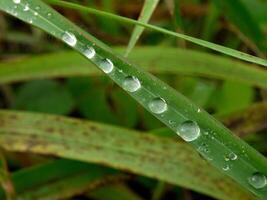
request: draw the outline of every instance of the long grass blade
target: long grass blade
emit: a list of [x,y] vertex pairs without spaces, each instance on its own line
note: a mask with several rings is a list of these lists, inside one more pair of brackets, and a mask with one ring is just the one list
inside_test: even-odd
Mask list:
[[[149,134],[141,133],[121,128],[63,117],[47,115],[24,113],[20,113],[9,111],[0,111],[0,118],[1,125],[0,130],[0,145],[10,151],[16,151],[38,153],[46,155],[56,155],[62,157],[88,162],[98,163],[154,178],[204,193],[213,197],[225,200],[239,199],[246,200],[253,200],[252,196],[245,192],[234,182],[220,173],[206,162],[202,160],[196,152],[186,143],[168,138],[157,137]],[[15,179],[22,182],[26,179],[21,179]],[[33,176],[34,180],[38,177]]]
[[[145,0],[141,13],[139,17],[138,21],[145,23],[147,23],[151,17],[159,2],[159,0]],[[136,25],[133,31],[129,42],[126,50],[125,55],[127,57],[134,47],[141,35],[144,30],[144,27],[137,25]]]
[[[151,47],[136,47],[130,55],[129,59],[143,67],[145,70],[155,74],[170,74],[197,76],[201,76],[224,80],[234,80],[263,88],[267,88],[267,71],[248,64],[237,62],[233,60],[196,51],[173,48],[164,48],[159,49]],[[81,59],[79,55],[74,52],[57,52],[18,60],[0,63],[0,83],[5,84],[34,79],[60,77],[85,76],[101,76],[104,74],[101,73],[90,63],[85,59]],[[124,49],[120,48],[115,48],[116,51],[123,53]],[[43,65],[39,65],[40,62],[45,64]],[[162,51],[166,52],[162,55]]]

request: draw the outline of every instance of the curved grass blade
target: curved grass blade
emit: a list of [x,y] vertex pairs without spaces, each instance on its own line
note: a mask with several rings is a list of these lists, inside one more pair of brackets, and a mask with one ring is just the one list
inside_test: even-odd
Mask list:
[[81,11],[90,13],[108,18],[111,18],[125,23],[137,25],[142,26],[151,30],[157,31],[168,35],[183,39],[185,40],[193,43],[213,50],[242,60],[260,65],[265,66],[267,66],[267,61],[264,59],[257,57],[229,48],[210,42],[206,41],[186,35],[179,33],[174,32],[166,29],[155,26],[131,19],[102,11],[95,9],[86,7],[72,3],[67,2],[59,0],[44,0],[47,2],[51,4],[52,5],[56,5],[67,8],[74,9]]
[[[139,17],[138,21],[145,23],[147,23],[151,17],[159,2],[159,0],[145,0],[141,13]],[[144,27],[137,25],[136,25],[133,31],[129,42],[125,53],[125,57],[128,57],[129,53],[131,52],[141,35],[144,30]]]
[[121,128],[57,116],[14,112],[10,111],[0,111],[0,145],[7,150],[12,151],[16,151],[38,153],[46,155],[52,155],[89,162],[98,163],[154,178],[191,189],[211,196],[223,200],[250,200],[254,199],[250,194],[246,192],[229,178],[220,173],[206,162],[202,160],[196,152],[186,143],[168,138],[157,137],[149,134],[141,133]]
[[[267,71],[248,64],[242,63],[225,58],[195,51],[176,48],[170,48],[138,47],[133,50],[128,59],[142,66],[145,70],[155,74],[178,74],[194,76],[201,76],[218,79],[238,81],[263,88],[267,88]],[[57,52],[55,53],[47,54],[19,60],[0,63],[0,83],[4,84],[33,79],[60,77],[83,76],[99,76],[103,75],[90,63],[85,59],[82,59],[76,52]],[[116,51],[123,53],[124,49],[122,48],[115,48]],[[43,65],[38,64],[43,62]],[[165,53],[161,54],[163,50]]]
[[[225,174],[229,176],[245,188],[253,193],[261,199],[267,199],[267,165],[266,158],[243,141],[236,137],[225,127],[206,112],[195,105],[183,96],[150,74],[131,64],[124,59],[90,41],[87,36],[74,25],[45,4],[38,0],[25,0],[13,1],[5,0],[0,2],[0,8],[9,13],[44,30],[63,41],[86,57],[115,82],[124,89],[145,108],[157,118],[189,143],[211,164]],[[24,11],[26,4],[30,5],[27,12]],[[259,185],[254,180],[261,181]],[[165,162],[172,162],[170,160]]]

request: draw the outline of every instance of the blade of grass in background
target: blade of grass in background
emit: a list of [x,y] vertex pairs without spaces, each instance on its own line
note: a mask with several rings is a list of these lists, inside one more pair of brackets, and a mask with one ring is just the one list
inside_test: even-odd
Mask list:
[[[231,177],[242,186],[253,193],[260,198],[267,199],[266,177],[267,171],[267,165],[266,158],[247,144],[232,134],[229,130],[203,110],[194,104],[182,95],[171,88],[150,74],[131,64],[108,49],[103,48],[96,43],[90,41],[90,33],[86,34],[68,20],[40,1],[36,0],[25,0],[13,1],[5,0],[0,2],[0,8],[9,13],[46,31],[64,42],[86,57],[115,82],[124,89],[145,108],[152,114],[194,147],[207,161],[226,175]],[[26,13],[24,9],[27,4],[30,5]],[[171,159],[165,162],[171,163]]]
[[[46,155],[55,155],[67,158],[89,162],[98,163],[165,181],[173,184],[182,186],[217,198],[226,200],[239,199],[246,200],[253,199],[249,194],[245,192],[231,180],[220,173],[200,158],[198,154],[186,143],[167,138],[158,137],[121,128],[62,117],[57,116],[23,113],[19,113],[8,111],[0,111],[0,121],[2,125],[0,128],[0,145],[10,151],[16,151],[38,153]],[[26,187],[22,184],[25,180],[18,176],[17,181],[21,180],[20,187]],[[38,179],[33,173],[33,178]],[[34,181],[31,181],[32,186]]]
[[[62,180],[69,180],[77,179],[78,176],[80,181],[81,182],[69,184],[72,186],[87,187],[93,180],[102,178],[108,175],[112,175],[117,171],[103,167],[71,160],[59,159],[60,160],[50,161],[46,163],[31,167],[20,170],[12,174],[12,181],[16,189],[19,199],[35,199],[44,198],[49,199],[49,197],[47,196],[57,193],[59,197],[67,196],[66,190],[62,195],[58,194],[63,192],[61,188],[55,187],[61,184],[56,183],[49,187],[50,183],[54,182],[62,182]],[[68,187],[69,191],[68,195],[73,195],[79,190],[71,190]],[[4,199],[4,195],[3,191],[0,191],[0,199]],[[85,175],[85,178],[80,178]]]
[[2,151],[0,153],[0,183],[5,192],[5,196],[7,200],[15,200],[15,192],[12,181],[11,180],[9,172],[7,166],[6,160]]
[[113,14],[91,8],[90,8],[75,4],[66,2],[59,0],[44,0],[52,5],[56,5],[61,6],[66,8],[75,9],[84,12],[93,13],[91,14],[99,15],[126,23],[130,24],[139,25],[149,29],[163,33],[172,36],[183,39],[185,40],[213,50],[242,60],[253,63],[265,66],[267,66],[267,61],[264,59],[247,54],[236,50],[232,49],[216,44],[196,38],[186,35],[167,30],[166,29],[155,26],[138,21],[123,17]]
[[[152,47],[136,47],[129,57],[130,60],[141,66],[146,70],[156,74],[171,74],[209,77],[224,80],[230,80],[242,82],[263,88],[267,88],[267,70],[259,68],[255,66],[246,64],[222,57],[196,51],[176,48],[162,48],[160,49]],[[34,79],[60,77],[83,76],[103,76],[91,63],[88,63],[86,59],[82,59],[76,52],[59,52],[27,58],[19,59],[15,61],[4,62],[0,63],[0,83],[5,84]],[[115,48],[116,51],[123,53],[124,49],[122,48]],[[39,65],[40,61],[44,65]],[[165,53],[161,54],[163,50]]]
[[[159,2],[159,0],[145,0],[142,10],[138,19],[138,21],[145,23],[147,23],[151,17]],[[141,35],[144,30],[144,27],[137,25],[136,25],[131,35],[130,41],[129,42],[125,53],[125,57],[129,57],[128,56],[136,44]]]
[[250,14],[247,9],[244,5],[241,0],[234,0],[236,1],[228,0],[223,0],[225,1],[219,0],[213,0],[213,1],[219,9],[224,11],[224,13],[228,18],[228,20],[234,23],[240,30],[243,33],[249,38],[259,47],[261,47],[264,36],[259,25],[255,19]]

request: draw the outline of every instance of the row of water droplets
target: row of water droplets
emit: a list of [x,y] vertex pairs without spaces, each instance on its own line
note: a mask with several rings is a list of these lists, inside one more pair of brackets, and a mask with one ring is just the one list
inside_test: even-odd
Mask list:
[[[190,120],[186,120],[177,126],[177,134],[187,142],[192,142],[196,140],[201,136],[201,132],[200,128],[196,122]],[[147,105],[151,112],[157,115],[162,114],[168,111],[168,105],[164,98],[160,97],[156,97],[151,99]],[[124,77],[122,83],[122,87],[127,91],[131,93],[138,92],[142,87],[141,81],[135,76],[128,75]],[[253,186],[254,188],[259,189],[263,188],[267,185],[267,181],[266,176],[258,172],[253,173],[248,179],[249,184]],[[98,65],[104,73],[109,74],[113,72],[114,68],[114,64],[110,59],[106,58],[102,58],[98,64]],[[70,47],[75,47],[77,43],[76,35],[68,31],[65,31],[62,36],[62,40],[66,42]],[[95,59],[96,53],[95,48],[92,46],[84,48],[82,52],[84,56],[91,60]],[[226,162],[234,161],[238,159],[238,156],[234,153],[230,152],[225,158]],[[230,170],[231,165],[227,163],[222,169],[226,171]],[[22,10],[26,12],[30,10],[29,6],[27,3]],[[20,4],[22,0],[13,0],[14,4]],[[202,150],[208,151],[206,145],[202,146]],[[51,17],[51,13],[47,13],[47,17]],[[39,14],[35,11],[34,14],[36,16]],[[36,11],[40,9],[40,7],[36,7]],[[196,112],[202,112],[199,108]],[[32,23],[31,19],[29,23]],[[171,123],[171,120],[168,121]]]
[[[201,136],[201,132],[200,128],[196,122],[188,120],[180,124],[177,128],[177,134],[182,137],[185,141],[190,142],[197,140]],[[138,92],[142,87],[141,81],[137,77],[133,76],[125,76],[122,82],[122,88],[131,93]],[[162,114],[168,110],[168,105],[166,101],[161,97],[156,97],[149,101],[148,107],[152,113],[157,114]],[[259,189],[264,188],[267,184],[267,178],[262,174],[257,172],[248,178],[248,183],[254,187],[254,188]],[[114,69],[114,65],[112,61],[107,58],[103,58],[99,64],[99,66],[103,72],[107,74],[111,73]],[[231,152],[224,157],[226,164],[221,168],[225,171],[231,170],[231,162],[232,162],[238,159],[238,157],[235,153]],[[77,42],[75,35],[69,32],[65,32],[62,38],[67,44],[71,46],[75,46]],[[92,59],[96,56],[96,52],[93,47],[89,47],[82,52],[88,59]],[[200,109],[196,112],[201,112]]]

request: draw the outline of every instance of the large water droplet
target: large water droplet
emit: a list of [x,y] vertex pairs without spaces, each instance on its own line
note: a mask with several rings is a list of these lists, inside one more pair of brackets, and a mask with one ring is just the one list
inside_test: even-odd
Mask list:
[[139,89],[141,88],[141,84],[139,80],[137,80],[139,79],[133,76],[129,76],[125,78],[123,82],[123,85],[122,85],[125,90],[131,92],[135,92]]
[[267,181],[266,176],[258,172],[256,173],[255,173],[250,177],[248,179],[249,184],[253,186],[254,188],[259,189],[260,189],[266,186],[267,185]]
[[200,129],[197,123],[193,121],[191,121],[189,120],[184,122],[178,127],[177,134],[180,136],[186,141],[189,142],[196,140],[200,135]]
[[111,60],[110,60],[106,58],[107,59],[103,59],[100,63],[99,65],[102,70],[106,73],[108,73],[112,72],[112,71],[114,67],[114,66]]
[[71,33],[66,31],[66,33],[65,31],[62,37],[62,40],[67,43],[67,44],[71,46],[75,46],[77,42],[77,39],[75,35]]
[[12,1],[16,4],[18,4],[22,1],[20,0],[14,0]]
[[93,47],[91,47],[87,48],[84,52],[84,54],[88,59],[92,59],[95,55],[96,53]]
[[160,114],[166,111],[167,109],[167,104],[165,100],[159,97],[152,99],[149,103],[148,105],[150,110],[154,113],[159,114]]

